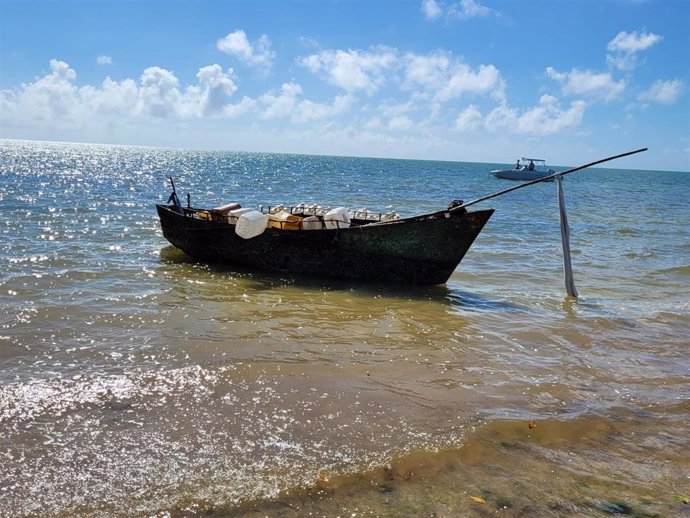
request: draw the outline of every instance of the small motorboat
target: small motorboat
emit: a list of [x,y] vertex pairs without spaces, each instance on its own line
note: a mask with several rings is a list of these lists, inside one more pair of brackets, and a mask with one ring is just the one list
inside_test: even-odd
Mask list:
[[[526,158],[524,157],[520,160],[518,160],[515,167],[511,169],[494,170],[490,173],[499,179],[520,180],[524,181],[535,180],[555,174],[555,171],[547,167],[544,159]],[[551,179],[544,181],[553,181],[552,177]]]

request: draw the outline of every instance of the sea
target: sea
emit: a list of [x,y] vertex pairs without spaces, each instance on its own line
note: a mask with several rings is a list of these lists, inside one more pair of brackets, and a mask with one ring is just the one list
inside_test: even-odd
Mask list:
[[475,205],[497,210],[446,285],[427,287],[367,284],[198,263],[165,241],[154,206],[167,201],[172,176],[181,199],[201,208],[237,202],[246,207],[302,203],[396,212],[403,216],[444,209],[453,199],[472,200],[517,184],[495,178],[488,172],[505,164],[228,152],[2,140],[0,154],[0,517],[285,517],[690,516],[690,173],[623,169],[626,159],[563,178],[577,299],[566,296],[556,186],[545,182]]

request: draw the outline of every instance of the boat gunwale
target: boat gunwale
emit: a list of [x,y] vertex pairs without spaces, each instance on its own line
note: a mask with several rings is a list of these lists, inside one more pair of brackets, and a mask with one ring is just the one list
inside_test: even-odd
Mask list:
[[[391,220],[370,222],[359,225],[329,229],[307,230],[303,229],[291,230],[273,227],[265,229],[289,233],[300,232],[337,231],[341,232],[346,231],[355,231],[366,228],[405,223],[430,219],[446,218],[457,217],[457,215],[466,213],[461,211],[453,212],[449,208],[441,210]],[[236,226],[234,223],[213,221],[197,218],[192,218],[197,222],[205,223],[220,228],[232,227]],[[185,219],[189,217],[186,213],[183,215],[173,209],[174,205],[170,204],[162,204],[156,203],[156,207],[166,210],[173,214]],[[208,211],[211,209],[195,208],[189,207],[182,210],[203,211]],[[479,212],[493,211],[496,209],[483,209],[472,213]]]

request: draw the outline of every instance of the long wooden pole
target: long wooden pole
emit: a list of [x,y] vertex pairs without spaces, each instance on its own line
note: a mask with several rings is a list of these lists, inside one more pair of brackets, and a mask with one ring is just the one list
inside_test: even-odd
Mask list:
[[548,176],[534,180],[525,182],[520,184],[462,204],[452,208],[447,212],[454,212],[475,204],[506,194],[513,191],[527,187],[531,185],[549,180],[559,176],[561,177],[596,165],[616,159],[647,151],[647,147],[602,159],[561,172],[558,172]]
[[561,175],[556,178],[561,234],[564,270],[564,277],[566,292],[569,297],[577,298],[578,294],[575,287],[572,267],[570,245],[570,233],[566,210]]

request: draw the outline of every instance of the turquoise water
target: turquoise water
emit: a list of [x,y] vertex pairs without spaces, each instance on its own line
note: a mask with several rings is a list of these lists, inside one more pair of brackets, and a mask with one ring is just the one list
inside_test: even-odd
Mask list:
[[[270,514],[276,500],[318,486],[323,480],[365,476],[414,454],[427,469],[472,444],[487,455],[500,449],[517,422],[535,421],[559,436],[556,446],[544,437],[530,454],[510,452],[516,463],[533,462],[531,474],[481,472],[458,480],[461,470],[434,472],[432,485],[456,493],[476,478],[509,494],[504,481],[539,480],[582,514],[598,515],[604,507],[581,505],[577,488],[548,486],[555,468],[578,480],[624,471],[628,482],[615,487],[616,494],[647,495],[638,505],[664,515],[685,512],[678,496],[687,495],[688,387],[690,319],[690,173],[596,169],[568,176],[564,182],[578,301],[565,299],[555,185],[541,184],[477,205],[497,210],[447,285],[421,289],[353,284],[208,266],[191,261],[164,241],[153,206],[169,196],[168,176],[174,177],[180,195],[190,192],[194,206],[317,203],[413,214],[441,209],[454,199],[469,200],[514,185],[488,175],[494,164],[195,151],[0,140],[1,273],[0,280],[0,516],[92,516],[215,513],[221,515],[245,512],[249,502]],[[354,509],[371,516],[443,514],[441,505],[473,515],[472,501],[438,503],[411,482],[388,494],[343,482],[351,494],[345,503],[336,488],[312,510],[331,517]],[[509,514],[533,505],[545,515],[551,512],[535,487],[514,492]],[[576,460],[561,460],[562,448],[579,451],[583,429],[616,428],[618,443],[602,432]],[[607,500],[610,486],[601,481],[595,501]],[[630,449],[638,451],[637,463],[625,464]],[[639,440],[629,435],[642,428],[648,433]],[[504,442],[475,438],[494,433]],[[463,453],[457,464],[469,469]],[[317,505],[307,497],[300,505]]]

